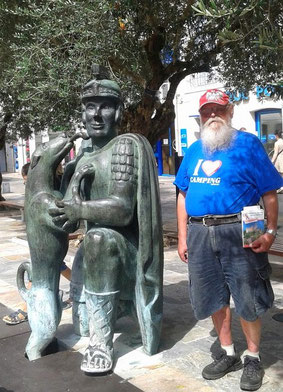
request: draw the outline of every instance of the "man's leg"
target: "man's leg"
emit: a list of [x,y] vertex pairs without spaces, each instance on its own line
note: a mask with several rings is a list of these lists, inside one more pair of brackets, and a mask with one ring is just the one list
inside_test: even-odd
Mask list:
[[211,380],[220,378],[232,371],[238,370],[242,367],[242,363],[239,356],[235,355],[234,348],[232,340],[231,327],[231,311],[229,305],[221,309],[213,314],[212,313],[212,318],[214,326],[218,335],[222,349],[214,358],[214,362],[206,366],[203,370],[202,374],[205,379],[209,379]]
[[247,321],[240,317],[240,320],[243,332],[246,338],[248,348],[244,352],[242,356],[244,361],[244,368],[243,373],[241,377],[240,386],[242,390],[254,391],[260,388],[262,384],[262,380],[264,375],[264,371],[260,361],[259,350],[261,334],[261,321],[259,318],[254,321]]
[[228,346],[232,345],[231,322],[231,311],[229,306],[226,306],[218,311],[212,315],[212,318],[214,326],[219,338],[221,346]]
[[242,318],[240,318],[240,320],[243,332],[246,338],[248,350],[252,353],[258,354],[259,350],[260,341],[261,335],[261,321],[259,318],[255,321],[249,322],[251,321],[247,321]]

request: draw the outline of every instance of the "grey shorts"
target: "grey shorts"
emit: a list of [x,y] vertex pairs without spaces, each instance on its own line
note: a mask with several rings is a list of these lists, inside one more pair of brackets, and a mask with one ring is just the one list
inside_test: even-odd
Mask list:
[[251,249],[242,247],[241,224],[235,223],[209,227],[196,223],[189,223],[188,228],[188,235],[187,242],[188,246],[189,288],[191,302],[196,318],[200,320],[206,318],[222,308],[230,304],[230,297],[232,296],[237,314],[247,321],[254,321],[273,304],[274,296],[270,281],[271,267],[268,261],[267,253],[254,253]]

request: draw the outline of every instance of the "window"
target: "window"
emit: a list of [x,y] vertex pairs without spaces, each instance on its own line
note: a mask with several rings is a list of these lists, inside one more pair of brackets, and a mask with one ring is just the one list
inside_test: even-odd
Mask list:
[[266,110],[261,110],[255,113],[256,130],[261,141],[264,147],[269,155],[273,149],[275,138],[274,132],[277,130],[282,131],[282,117],[280,109],[264,109]]

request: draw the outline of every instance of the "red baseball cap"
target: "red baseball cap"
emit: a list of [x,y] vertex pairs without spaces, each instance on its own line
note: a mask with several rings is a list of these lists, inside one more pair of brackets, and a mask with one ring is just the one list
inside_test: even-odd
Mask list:
[[226,105],[229,103],[229,97],[227,94],[220,90],[216,89],[208,89],[201,97],[199,103],[199,110],[205,105],[211,103],[213,103],[225,106]]

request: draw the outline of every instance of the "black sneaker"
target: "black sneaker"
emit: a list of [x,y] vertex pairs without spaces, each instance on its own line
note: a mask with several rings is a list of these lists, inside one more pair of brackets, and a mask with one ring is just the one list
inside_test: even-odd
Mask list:
[[244,368],[243,373],[241,377],[240,386],[241,389],[247,391],[254,391],[260,388],[262,384],[262,380],[264,375],[264,370],[259,359],[246,355],[244,361]]
[[210,380],[215,380],[220,378],[227,374],[227,373],[241,369],[243,365],[241,360],[239,356],[237,355],[232,356],[228,356],[225,350],[221,350],[216,356],[213,356],[214,360],[214,362],[206,366],[203,370],[202,374],[203,378]]

